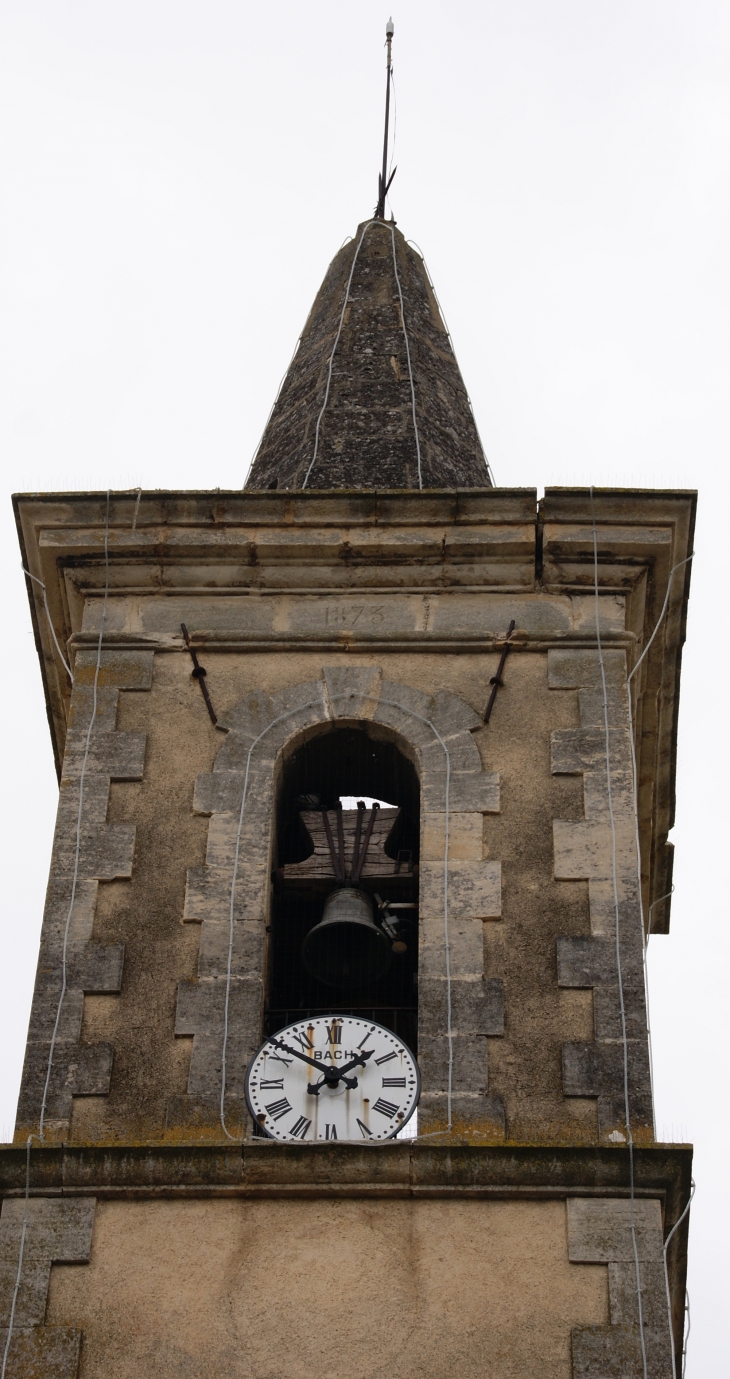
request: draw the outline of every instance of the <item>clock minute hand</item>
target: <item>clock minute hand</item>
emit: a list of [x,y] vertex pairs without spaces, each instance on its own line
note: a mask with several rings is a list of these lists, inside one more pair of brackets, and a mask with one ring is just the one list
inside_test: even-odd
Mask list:
[[327,1067],[322,1063],[309,1057],[301,1052],[272,1037],[270,1037],[268,1042],[278,1048],[306,1062],[331,1079],[334,1070]]

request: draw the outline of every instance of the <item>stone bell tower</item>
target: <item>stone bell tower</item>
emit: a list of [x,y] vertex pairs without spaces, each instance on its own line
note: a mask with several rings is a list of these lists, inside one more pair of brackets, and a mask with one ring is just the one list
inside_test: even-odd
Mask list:
[[[243,491],[19,495],[15,506],[60,784],[58,816],[14,1146],[1,1150],[0,1311],[4,1379],[134,1379],[149,1374],[244,1379],[446,1379],[526,1379],[669,1379],[682,1344],[690,1149],[655,1143],[642,950],[650,913],[654,932],[668,931],[680,656],[685,627],[695,502],[692,492],[548,489],[539,503],[533,490],[493,487],[463,382],[423,262],[393,223],[377,217],[361,226],[329,266]],[[278,1142],[250,1117],[245,1098],[246,1068],[266,1035],[327,1010],[375,1020],[410,1046],[421,1072],[416,1132],[386,1141]],[[385,971],[351,973],[329,988],[303,962],[304,947],[350,854],[358,796],[375,825],[357,879],[372,926],[391,941]]]

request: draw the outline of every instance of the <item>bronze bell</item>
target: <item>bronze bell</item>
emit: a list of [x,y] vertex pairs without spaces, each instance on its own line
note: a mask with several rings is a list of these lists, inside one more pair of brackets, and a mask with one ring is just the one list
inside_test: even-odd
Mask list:
[[333,891],[326,899],[322,920],[305,936],[302,952],[303,961],[310,974],[327,985],[339,987],[361,985],[382,978],[390,964],[392,955],[390,941],[374,921],[370,898],[363,892],[354,888],[343,888]]

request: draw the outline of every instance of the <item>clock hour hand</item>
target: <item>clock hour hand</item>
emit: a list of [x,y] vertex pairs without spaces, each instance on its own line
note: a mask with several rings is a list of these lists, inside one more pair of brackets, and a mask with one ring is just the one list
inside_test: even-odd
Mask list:
[[314,1095],[318,1095],[322,1086],[327,1085],[331,1087],[336,1087],[341,1080],[350,1091],[358,1086],[358,1082],[357,1078],[350,1078],[342,1075],[342,1072],[333,1069],[333,1076],[329,1077],[323,1077],[321,1081],[317,1084],[309,1084],[307,1087],[307,1093]]
[[375,1050],[368,1050],[353,1058],[339,1070],[340,1077],[347,1073],[357,1066],[365,1066],[366,1060],[371,1057]]

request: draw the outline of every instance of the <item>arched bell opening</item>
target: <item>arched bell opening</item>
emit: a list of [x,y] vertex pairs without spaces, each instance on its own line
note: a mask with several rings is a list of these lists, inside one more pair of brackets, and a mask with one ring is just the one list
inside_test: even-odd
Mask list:
[[328,724],[295,745],[282,763],[278,784],[265,1032],[269,1034],[300,1018],[333,1012],[369,1017],[397,1033],[417,1054],[418,870],[420,792],[416,766],[392,735],[370,723]]

